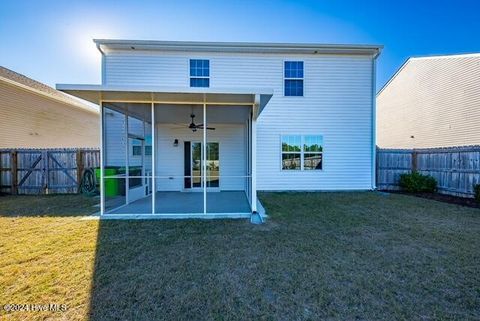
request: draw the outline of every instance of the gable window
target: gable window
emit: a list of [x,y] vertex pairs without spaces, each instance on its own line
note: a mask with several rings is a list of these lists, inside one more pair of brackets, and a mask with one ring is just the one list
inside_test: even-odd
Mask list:
[[209,60],[199,59],[190,59],[190,87],[209,87],[210,74],[209,71]]
[[282,170],[322,170],[323,166],[323,136],[319,135],[307,135],[303,136],[299,135],[290,135],[286,136],[282,136],[281,139],[282,145],[281,149],[282,159]]
[[304,92],[304,65],[303,61],[284,61],[284,96],[303,96]]

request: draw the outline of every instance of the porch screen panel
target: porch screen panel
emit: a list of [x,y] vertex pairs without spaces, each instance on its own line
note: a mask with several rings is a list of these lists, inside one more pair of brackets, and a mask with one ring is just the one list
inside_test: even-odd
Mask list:
[[151,171],[152,167],[151,146],[151,130],[148,126],[152,119],[148,112],[150,104],[114,103],[104,103],[104,128],[103,132],[104,146],[103,150],[104,154],[105,176],[104,180],[105,188],[105,204],[106,214],[152,214],[151,199],[151,186],[152,179]]
[[152,209],[151,195],[152,191],[152,153],[151,144],[152,140],[151,133],[151,104],[135,104],[127,103],[128,111],[128,164],[127,168],[128,176],[128,206],[130,214],[152,214]]
[[127,132],[126,111],[123,107],[111,104],[106,106],[104,103],[103,112],[103,146],[104,184],[103,188],[105,212],[108,213],[114,212],[126,204],[126,185],[127,183],[125,174],[127,145],[126,136]]
[[166,104],[156,103],[154,107],[155,121],[155,186],[156,190],[155,209],[156,214],[180,215],[197,214],[204,214],[203,201],[202,160],[202,150],[203,130],[200,125],[203,121],[203,106],[196,104]]
[[248,177],[247,170],[246,135],[248,114],[249,106],[231,106],[207,105],[206,120],[206,140],[205,171],[204,180],[207,193],[206,210],[207,214],[247,214],[251,212],[247,194]]

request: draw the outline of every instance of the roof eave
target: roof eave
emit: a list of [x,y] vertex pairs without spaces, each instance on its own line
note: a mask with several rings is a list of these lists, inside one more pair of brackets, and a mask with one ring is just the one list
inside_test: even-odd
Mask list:
[[310,54],[349,54],[372,55],[376,58],[383,48],[383,46],[379,45],[325,44],[303,43],[263,43],[241,42],[202,42],[180,41],[160,41],[138,40],[93,39],[101,51],[101,48],[115,50],[151,50],[174,51],[200,51],[231,52],[273,53]]
[[201,88],[179,87],[139,86],[119,86],[97,85],[73,84],[57,84],[56,89],[62,91],[94,103],[109,102],[116,102],[120,101],[125,102],[142,103],[160,103],[193,104],[206,103],[210,105],[248,105],[259,104],[255,117],[259,115],[273,95],[273,89],[263,88],[245,88],[241,87],[233,88]]

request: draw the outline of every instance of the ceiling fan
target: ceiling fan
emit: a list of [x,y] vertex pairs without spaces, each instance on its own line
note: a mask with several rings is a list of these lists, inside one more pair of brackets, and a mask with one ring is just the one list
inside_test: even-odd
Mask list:
[[[191,122],[188,126],[188,128],[195,132],[198,130],[196,129],[204,129],[204,124],[195,124],[194,120],[195,116],[193,113],[189,116],[191,117]],[[215,130],[215,128],[210,127],[206,127],[207,130]]]

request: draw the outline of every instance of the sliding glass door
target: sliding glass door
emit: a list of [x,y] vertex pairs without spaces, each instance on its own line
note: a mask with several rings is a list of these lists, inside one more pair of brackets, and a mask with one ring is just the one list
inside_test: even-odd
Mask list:
[[[191,180],[185,180],[185,188],[200,189],[203,187],[202,180],[202,175],[203,165],[202,161],[203,157],[203,150],[201,142],[193,142],[185,144],[185,148],[190,148],[190,157],[186,157],[185,161],[191,163],[185,165],[189,167],[191,175]],[[207,142],[206,169],[206,184],[207,188],[220,188],[220,171],[219,148],[219,142]]]
[[219,143],[215,142],[207,142],[206,168],[207,172],[206,173],[206,181],[207,187],[212,188],[220,188],[220,171],[219,148]]

